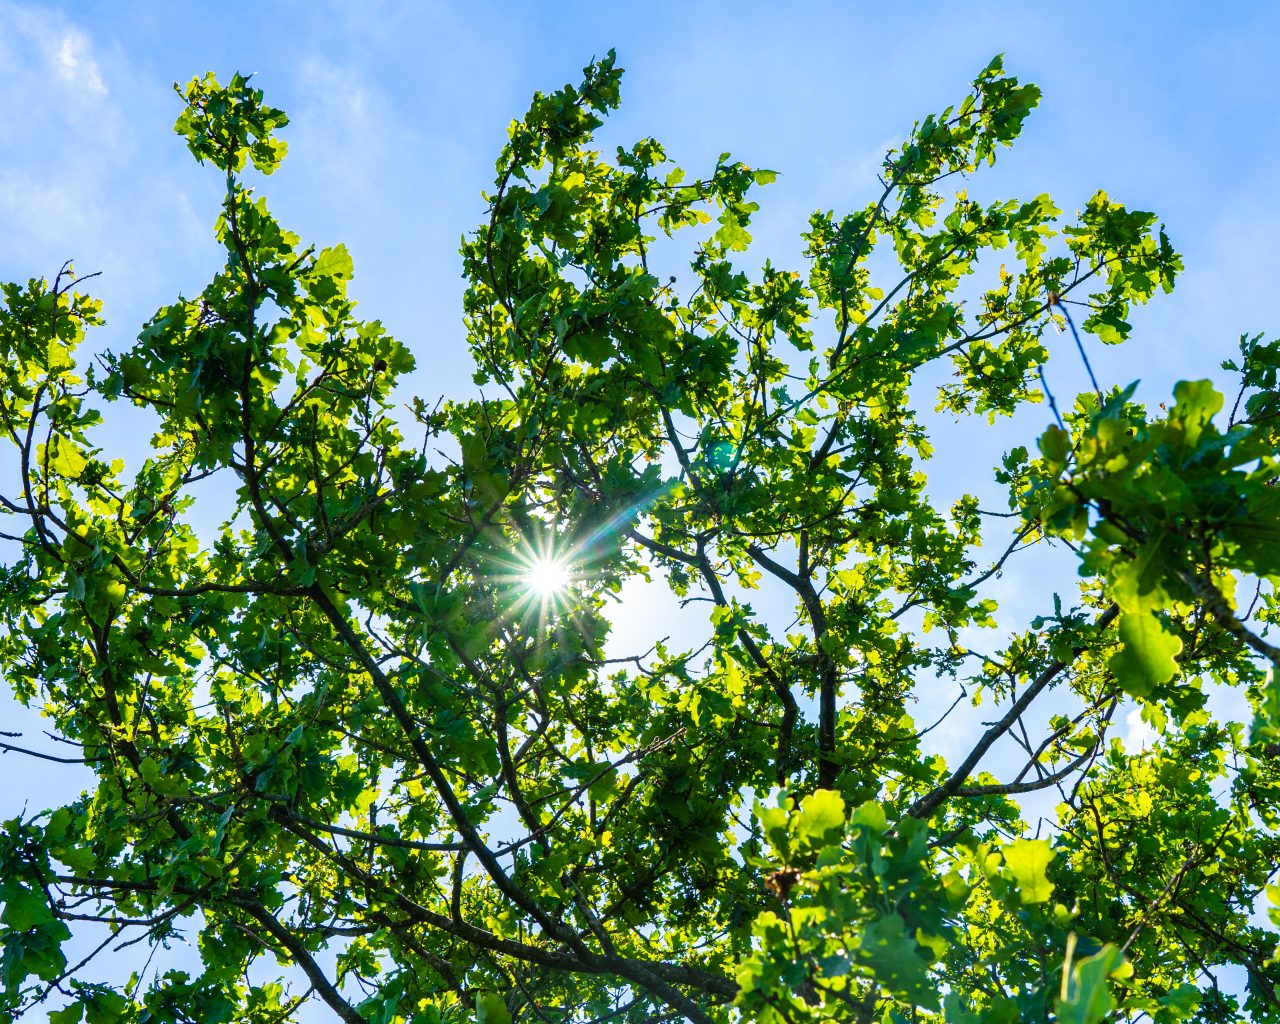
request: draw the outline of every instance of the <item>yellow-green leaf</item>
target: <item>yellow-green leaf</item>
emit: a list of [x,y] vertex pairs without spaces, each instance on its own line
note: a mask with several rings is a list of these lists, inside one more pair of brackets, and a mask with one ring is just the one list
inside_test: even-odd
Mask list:
[[56,475],[68,479],[76,479],[87,464],[87,460],[77,447],[60,438],[56,443],[55,453],[50,460],[50,468]]
[[1023,904],[1035,904],[1047,901],[1055,887],[1046,876],[1046,869],[1055,854],[1046,840],[1019,839],[1013,842],[1003,850],[1005,863],[1016,884],[1020,899]]
[[845,818],[845,804],[839,794],[831,790],[817,790],[802,800],[796,822],[796,832],[802,840],[820,841],[828,832],[843,825]]

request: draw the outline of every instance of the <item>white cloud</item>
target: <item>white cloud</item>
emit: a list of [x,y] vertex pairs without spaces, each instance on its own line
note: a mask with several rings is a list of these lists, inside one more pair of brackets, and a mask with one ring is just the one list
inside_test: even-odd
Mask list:
[[1133,753],[1144,749],[1155,742],[1157,737],[1156,731],[1142,716],[1141,708],[1133,708],[1128,713],[1125,720],[1126,728],[1126,733],[1123,739],[1123,744],[1127,752]]
[[0,56],[3,60],[1,75],[7,93],[19,84],[35,103],[57,101],[64,111],[87,115],[97,110],[108,93],[106,78],[90,38],[63,15],[34,6],[0,3]]
[[55,57],[57,74],[59,78],[78,88],[82,88],[99,95],[105,95],[107,90],[100,73],[98,65],[89,52],[89,41],[81,32],[69,30],[64,33]]
[[325,177],[348,196],[383,197],[378,181],[387,174],[388,160],[386,140],[396,135],[393,115],[381,93],[370,87],[357,73],[317,57],[302,62],[298,77],[309,100],[294,113],[290,145],[291,151],[299,156],[294,159],[295,172],[304,164],[311,174],[322,168]]
[[[109,327],[90,336],[90,346],[127,345],[135,324],[182,287],[180,271],[199,261],[199,281],[204,280],[211,215],[195,218],[185,193],[190,182],[201,183],[202,175],[167,131],[176,112],[174,99],[131,65],[119,48],[105,44],[87,21],[45,6],[0,1],[0,133],[0,235],[6,242],[0,254],[0,281],[52,275],[70,258],[80,273],[102,272],[88,288],[105,302]],[[123,337],[110,337],[118,323]]]
[[350,125],[353,121],[358,123],[365,116],[367,103],[366,90],[359,82],[354,72],[339,67],[320,57],[313,57],[304,61],[301,66],[301,77],[304,85],[312,91],[312,96],[334,116]]

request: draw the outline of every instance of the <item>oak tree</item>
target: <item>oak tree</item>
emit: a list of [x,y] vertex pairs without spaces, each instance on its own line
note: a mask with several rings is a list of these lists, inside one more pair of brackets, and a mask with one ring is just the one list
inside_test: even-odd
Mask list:
[[[848,214],[814,213],[800,269],[742,266],[765,172],[724,156],[700,174],[685,174],[652,138],[604,155],[592,141],[620,94],[612,53],[511,124],[481,226],[464,241],[465,324],[479,392],[439,404],[396,390],[415,353],[353,308],[347,250],[310,246],[278,222],[246,180],[280,165],[286,117],[242,76],[187,84],[176,130],[227,185],[214,230],[226,262],[207,285],[160,308],[127,350],[88,360],[76,351],[101,309],[72,272],[2,287],[0,420],[14,485],[3,493],[0,660],[8,686],[93,774],[80,799],[6,821],[0,841],[0,1011],[12,1019],[47,1003],[54,1023],[289,1021],[311,1000],[346,1022],[936,1021],[1280,1020],[1276,932],[1263,921],[1280,848],[1280,652],[1265,637],[1280,608],[1280,504],[1276,488],[1280,345],[1244,338],[1230,410],[1209,380],[1181,382],[1171,403],[1147,410],[1127,387],[1096,387],[1049,409],[1044,364],[1128,339],[1130,308],[1173,286],[1181,261],[1155,219],[1098,193],[1069,218],[1047,196],[982,203],[955,189],[1013,142],[1040,95],[991,62],[959,103],[920,121],[884,161],[874,198]],[[939,508],[929,479],[933,404],[949,415],[988,418],[1011,442],[999,466],[966,465],[974,494]],[[643,577],[706,623],[705,644],[617,653],[622,587]],[[1027,596],[1040,615],[1009,623],[988,591],[1000,573],[1051,544],[1071,553],[1080,570]],[[141,406],[158,424],[146,462],[127,473],[109,429],[111,402]],[[943,758],[927,733],[955,692],[987,708],[962,757]],[[126,981],[69,952],[74,931],[134,945],[140,970]],[[1213,683],[1243,691],[1255,720],[1218,721],[1207,701]],[[1139,708],[1154,738],[1139,750],[1114,737],[1117,709]],[[196,944],[199,966],[140,969],[148,948]],[[1016,438],[1007,417],[1037,403],[1049,428]],[[762,588],[787,594],[792,616],[760,615]],[[225,496],[216,529],[201,504]]]

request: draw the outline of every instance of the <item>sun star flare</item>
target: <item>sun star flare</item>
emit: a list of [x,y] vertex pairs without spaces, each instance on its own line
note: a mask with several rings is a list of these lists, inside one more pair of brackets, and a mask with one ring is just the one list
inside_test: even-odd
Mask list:
[[529,589],[544,598],[551,598],[563,591],[571,581],[571,572],[562,560],[541,555],[529,568],[525,577],[525,582]]

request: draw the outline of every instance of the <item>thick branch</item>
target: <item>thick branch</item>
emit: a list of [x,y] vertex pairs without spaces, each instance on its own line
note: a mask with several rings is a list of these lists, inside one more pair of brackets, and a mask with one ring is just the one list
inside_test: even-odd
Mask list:
[[758,564],[791,587],[796,592],[804,606],[813,630],[818,666],[820,691],[819,708],[819,735],[818,788],[830,789],[835,787],[839,766],[835,757],[837,710],[839,685],[837,665],[823,644],[827,634],[827,623],[821,599],[808,576],[790,570],[776,561],[757,545],[750,545],[748,551]]

